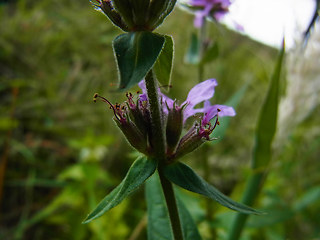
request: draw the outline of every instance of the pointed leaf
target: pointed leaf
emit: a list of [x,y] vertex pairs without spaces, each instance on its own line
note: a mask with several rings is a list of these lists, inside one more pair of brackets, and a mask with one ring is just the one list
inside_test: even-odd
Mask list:
[[250,214],[261,214],[260,212],[249,207],[245,205],[234,201],[228,197],[212,186],[199,176],[188,166],[180,162],[176,162],[165,167],[164,173],[168,180],[187,190],[206,196],[216,201],[222,205],[233,210],[243,213]]
[[[253,175],[248,180],[243,196],[242,203],[249,205],[253,205],[254,202],[262,188],[263,181],[265,180],[265,169],[271,160],[271,148],[274,135],[276,130],[277,116],[279,100],[280,77],[285,51],[285,46],[283,41],[283,45],[279,55],[266,98],[261,109],[256,132],[256,140],[253,154],[252,167],[255,170]],[[237,214],[232,224],[228,239],[231,240],[235,240],[239,239],[242,231],[245,226],[248,215]]]
[[200,58],[199,53],[200,55],[199,48],[199,42],[198,38],[196,34],[192,33],[189,47],[184,59],[186,63],[193,64],[198,64],[200,62]]
[[[162,190],[158,174],[154,174],[146,183],[146,195],[148,210],[148,239],[157,240],[174,240],[172,230],[170,225],[170,221],[165,199]],[[183,234],[185,240],[202,240],[196,226],[190,214],[187,209],[184,205],[182,201],[177,198],[177,203],[180,217],[182,225]]]
[[156,75],[157,79],[160,83],[164,85],[169,86],[171,81],[171,76],[173,61],[174,45],[173,40],[171,36],[166,35],[165,38],[165,44],[157,61],[153,68],[154,72]]
[[88,223],[104,214],[107,211],[121,203],[121,201],[125,198],[135,190],[141,185],[143,184],[145,180],[151,176],[155,171],[157,166],[157,162],[155,160],[149,159],[145,157],[140,157],[133,163],[129,170],[127,174],[120,184],[100,202],[96,208],[90,213],[83,223]]
[[252,165],[254,169],[255,168],[266,167],[271,159],[271,147],[272,143],[276,130],[277,118],[279,98],[280,78],[282,66],[285,50],[283,46],[278,59],[275,70],[272,77],[267,95],[261,110],[257,126],[256,135],[256,141],[255,145],[253,161]]
[[157,59],[163,47],[165,41],[165,37],[160,35],[149,32],[131,32],[129,33],[122,34],[115,38],[113,42],[113,47],[117,62],[120,78],[120,84],[119,89],[125,89],[130,87],[136,84],[143,79],[148,72],[153,66]]

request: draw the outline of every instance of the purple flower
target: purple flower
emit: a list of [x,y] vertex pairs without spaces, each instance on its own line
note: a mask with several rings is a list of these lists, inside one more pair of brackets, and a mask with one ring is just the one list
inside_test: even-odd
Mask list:
[[194,7],[199,8],[200,8],[200,10],[196,10],[195,14],[196,14],[194,22],[195,27],[199,28],[201,27],[203,23],[203,19],[206,17],[212,17],[215,21],[220,21],[224,15],[228,12],[228,9],[231,4],[231,0],[189,0],[189,4]]
[[[171,99],[159,90],[158,92],[161,99],[162,107],[164,113],[167,114],[169,109],[175,107],[179,109],[183,109],[183,123],[190,117],[198,113],[203,113],[201,121],[201,126],[204,127],[210,123],[210,120],[219,115],[219,117],[228,116],[235,116],[236,113],[232,107],[223,105],[211,105],[209,100],[214,96],[215,88],[218,85],[216,79],[209,79],[194,86],[189,92],[186,100],[180,105],[173,104],[177,101]],[[139,82],[139,86],[142,90],[143,94],[140,95],[140,100],[145,101],[147,100],[147,96],[146,89],[144,81]],[[204,108],[194,108],[201,103],[204,102]]]

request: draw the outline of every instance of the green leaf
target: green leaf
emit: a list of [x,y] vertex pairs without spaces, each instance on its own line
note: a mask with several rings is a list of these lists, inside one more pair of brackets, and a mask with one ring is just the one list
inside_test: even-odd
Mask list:
[[155,171],[157,167],[157,161],[152,159],[148,159],[145,157],[140,157],[133,163],[129,170],[127,174],[121,183],[99,203],[97,207],[90,213],[83,223],[88,223],[104,214],[107,211],[121,203],[121,201],[134,191],[137,188],[144,183],[144,181],[152,175]]
[[[158,174],[154,174],[146,183],[146,196],[148,211],[148,239],[157,240],[174,240],[172,230],[170,225],[170,221],[165,199],[162,190]],[[182,225],[183,234],[185,240],[201,240],[201,237],[193,220],[190,214],[187,209],[179,198],[177,198],[177,203],[180,217]]]
[[184,59],[186,63],[193,64],[198,64],[200,61],[199,41],[197,35],[194,33],[192,33],[189,47]]
[[272,143],[276,130],[277,118],[279,98],[280,78],[282,66],[285,51],[284,46],[281,51],[271,80],[269,89],[265,100],[261,109],[256,132],[256,137],[252,167],[257,168],[266,167],[271,159],[271,147]]
[[216,59],[217,58],[219,54],[219,50],[218,45],[219,44],[215,43],[213,44],[206,50],[204,55],[201,61],[201,64],[204,64],[209,63]]
[[158,59],[153,68],[153,69],[158,81],[163,85],[169,86],[170,84],[173,61],[174,45],[173,40],[171,36],[166,35],[165,38],[165,43],[160,55]]
[[[243,203],[252,206],[262,187],[263,182],[265,179],[265,170],[271,159],[271,148],[274,135],[276,131],[277,116],[279,100],[279,90],[281,70],[285,53],[285,46],[283,41],[283,46],[280,52],[270,84],[268,92],[260,112],[256,133],[256,138],[253,155],[252,164],[252,169],[255,170],[253,175],[248,180],[243,196]],[[237,214],[231,227],[228,238],[230,240],[235,240],[239,239],[242,231],[245,226],[247,218],[247,215]]]
[[126,89],[136,84],[143,79],[148,72],[154,65],[162,49],[165,42],[165,37],[160,35],[149,32],[131,32],[129,33],[122,34],[115,38],[113,42],[113,46],[117,62],[120,78],[120,84],[119,89]]
[[260,212],[249,207],[245,205],[234,201],[209,184],[203,179],[199,176],[188,166],[180,162],[178,162],[165,166],[164,173],[167,179],[179,186],[185,189],[208,197],[216,201],[222,205],[233,210],[243,213],[248,214],[261,214]]

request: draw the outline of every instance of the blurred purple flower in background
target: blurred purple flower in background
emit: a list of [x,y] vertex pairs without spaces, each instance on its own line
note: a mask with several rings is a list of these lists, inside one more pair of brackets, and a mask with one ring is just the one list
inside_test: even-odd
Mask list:
[[205,17],[210,17],[217,21],[220,21],[225,14],[229,11],[229,6],[231,5],[231,1],[229,0],[189,0],[188,4],[198,9],[195,11],[196,17],[195,15],[194,26],[198,28],[199,28],[203,25],[203,21]]

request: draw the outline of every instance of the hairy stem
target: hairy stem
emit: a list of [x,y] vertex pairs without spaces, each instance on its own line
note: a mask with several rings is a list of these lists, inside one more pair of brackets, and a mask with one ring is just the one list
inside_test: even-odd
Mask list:
[[167,178],[163,175],[161,165],[158,170],[159,175],[161,184],[165,198],[168,209],[171,225],[173,231],[174,237],[175,240],[184,240],[181,225],[181,223],[178,210],[175,195],[172,184]]
[[152,133],[152,140],[153,148],[155,153],[155,157],[160,161],[158,162],[164,162],[166,157],[165,154],[165,143],[164,130],[162,112],[160,106],[158,91],[158,85],[156,80],[154,77],[152,70],[150,70],[146,76],[145,80],[146,84],[148,98],[150,111],[151,115]]
[[166,159],[165,148],[165,142],[164,127],[161,108],[158,92],[158,88],[157,81],[154,77],[152,70],[147,74],[145,79],[148,97],[150,111],[151,115],[152,133],[153,148],[155,153],[155,158],[157,158],[159,162],[158,170],[163,191],[168,209],[171,225],[173,232],[175,240],[183,240],[183,235],[179,215],[175,195],[173,189],[172,183],[167,179],[165,177],[162,172],[162,169],[165,164]]

